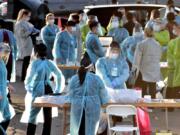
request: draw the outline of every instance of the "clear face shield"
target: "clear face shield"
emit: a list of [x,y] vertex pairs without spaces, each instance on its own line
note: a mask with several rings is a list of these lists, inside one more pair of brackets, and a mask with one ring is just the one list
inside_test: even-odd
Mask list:
[[119,48],[115,48],[109,47],[109,50],[108,48],[106,56],[110,58],[111,59],[117,59],[120,55],[120,49]]
[[114,28],[118,28],[119,26],[119,21],[118,17],[113,17],[111,21],[111,27]]
[[159,32],[165,29],[166,24],[161,20],[159,19],[157,19],[154,24],[153,27],[153,31],[158,32]]
[[133,32],[133,36],[138,37],[143,37],[144,36],[144,32],[142,27],[138,26],[139,27],[134,27]]
[[87,67],[84,68],[86,69],[90,72],[95,72],[95,68],[93,64],[91,64]]

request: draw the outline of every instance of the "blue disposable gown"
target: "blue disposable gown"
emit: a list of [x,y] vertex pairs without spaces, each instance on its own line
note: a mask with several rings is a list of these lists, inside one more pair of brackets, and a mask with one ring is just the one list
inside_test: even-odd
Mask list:
[[144,38],[143,34],[142,36],[137,36],[133,35],[135,36],[131,36],[127,38],[123,41],[121,45],[121,50],[123,51],[121,51],[124,57],[125,56],[128,60],[129,62],[133,63],[134,55],[136,47],[136,45],[144,39]]
[[177,15],[175,19],[175,22],[180,25],[180,15]]
[[15,82],[16,80],[16,69],[15,68],[17,56],[18,51],[17,48],[15,37],[13,33],[13,32],[10,31],[5,29],[1,29],[0,32],[0,42],[3,42],[4,36],[3,37],[3,32],[6,31],[8,35],[9,39],[9,43],[11,50],[13,60],[12,67],[11,79],[10,80],[11,82]]
[[[129,67],[124,57],[121,56],[114,60],[107,57],[104,57],[99,59],[96,64],[96,73],[103,81],[106,87],[107,88],[118,89],[122,89],[126,87],[125,83],[127,80],[129,76]],[[116,69],[115,74],[117,75],[113,75],[114,69]]]
[[7,96],[7,73],[6,66],[3,60],[0,60],[0,95],[3,97],[1,101],[0,99],[0,123],[12,119],[15,114],[15,112],[13,108],[9,103]]
[[114,41],[118,42],[120,46],[120,44],[125,40],[123,39],[126,39],[129,35],[128,31],[124,28],[114,28],[110,29],[110,30],[107,35],[108,36],[112,36]]
[[41,33],[41,35],[40,33],[43,42],[47,47],[47,58],[49,59],[53,59],[52,52],[53,47],[55,38],[57,33],[59,32],[59,30],[58,26],[54,24],[55,25],[50,26],[52,25],[47,25],[42,28]]
[[36,124],[39,122],[43,122],[43,118],[41,113],[38,113],[42,110],[40,109],[42,108],[32,107],[32,104],[36,97],[39,97],[44,95],[45,93],[45,84],[49,84],[52,88],[52,86],[50,82],[50,78],[52,74],[55,78],[55,85],[54,89],[52,89],[54,93],[59,93],[63,90],[65,83],[64,78],[61,72],[58,68],[52,61],[46,60],[36,59],[38,60],[31,61],[33,62],[29,65],[26,78],[24,84],[25,82],[25,88],[27,92],[25,99],[25,110],[22,116],[21,121],[21,122],[26,123],[31,123]]
[[71,105],[70,132],[71,135],[78,135],[78,132],[80,127],[83,111],[84,109],[85,111],[85,135],[96,135],[99,124],[100,115],[101,105],[105,104],[107,103],[109,99],[103,83],[101,79],[97,76],[95,74],[87,72],[85,80],[83,84],[84,85],[80,85],[79,79],[78,75],[73,76],[69,85],[69,94]]
[[105,53],[98,37],[99,36],[91,32],[89,32],[86,38],[86,44],[87,52],[89,56],[92,63],[95,64],[98,58],[99,59],[101,56],[102,58],[105,54]]
[[149,28],[153,29],[153,25],[157,22],[154,20],[150,20],[146,23],[145,28]]
[[[59,64],[66,64],[67,61],[75,63],[76,61],[75,51],[77,47],[77,44],[75,36],[71,35],[66,31],[62,31],[64,32],[59,32],[56,36],[54,44],[53,53],[54,58],[58,65]],[[64,75],[66,80],[72,77],[75,73],[75,71],[73,70],[62,70],[63,75]],[[60,59],[60,63],[57,62],[57,59]]]

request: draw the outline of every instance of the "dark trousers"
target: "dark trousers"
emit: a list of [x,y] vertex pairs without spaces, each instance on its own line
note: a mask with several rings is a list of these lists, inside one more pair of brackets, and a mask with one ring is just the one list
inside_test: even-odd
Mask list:
[[83,110],[83,113],[80,126],[79,131],[79,135],[85,135],[85,110]]
[[[44,107],[43,110],[44,121],[42,135],[50,135],[51,133],[52,116],[52,108],[50,107]],[[28,123],[27,131],[27,135],[35,135],[36,127],[36,125],[31,123]],[[49,85],[45,85],[45,94],[48,94],[53,93],[53,92],[50,86]]]
[[[12,72],[12,69],[13,65],[12,67],[13,61],[12,53],[11,52],[6,66],[7,70],[7,80],[10,81]],[[10,103],[12,103],[11,97],[9,91],[7,95],[7,96]]]
[[27,69],[29,65],[30,60],[30,56],[26,56],[25,58],[24,56],[22,67],[21,80],[22,81],[24,81],[26,76]]
[[6,65],[7,71],[7,80],[9,80],[10,82],[12,71],[12,69],[13,65],[12,67],[13,61],[12,53],[11,52],[8,60],[8,61]]
[[[138,87],[142,88],[142,96],[150,94],[148,95],[151,95],[152,98],[155,98],[156,96],[156,83],[154,82],[149,82],[143,81],[142,76],[142,75],[140,72],[139,75],[136,81],[135,86],[136,87]],[[149,93],[148,91],[149,88]]]
[[[0,126],[4,129],[2,130],[6,131],[10,122],[10,120],[0,123]],[[3,131],[0,129],[0,135],[4,135]]]
[[[47,107],[43,108],[44,121],[42,135],[50,135],[51,134],[51,130],[52,118],[52,109],[50,108],[45,108]],[[27,131],[27,135],[35,135],[36,127],[36,125],[31,123],[28,123]]]

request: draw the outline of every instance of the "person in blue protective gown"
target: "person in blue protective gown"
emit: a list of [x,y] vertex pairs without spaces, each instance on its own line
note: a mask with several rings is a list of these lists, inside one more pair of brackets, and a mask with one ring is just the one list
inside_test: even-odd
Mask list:
[[[25,88],[27,92],[27,93],[25,97],[25,110],[22,116],[21,121],[21,122],[26,123],[28,123],[27,131],[27,135],[35,135],[36,128],[36,124],[38,124],[38,122],[43,122],[43,121],[39,121],[43,119],[44,119],[44,122],[43,128],[42,135],[47,134],[45,135],[50,135],[51,131],[51,126],[53,109],[49,108],[47,108],[33,107],[32,105],[36,97],[39,97],[48,94],[55,93],[59,93],[63,90],[65,82],[64,78],[61,72],[55,64],[51,61],[46,59],[46,46],[43,44],[39,44],[41,45],[36,45],[34,49],[36,57],[37,58],[33,61],[32,61],[28,68],[27,76],[24,83],[25,83]],[[53,75],[55,82],[55,87],[52,87],[52,85],[50,81],[51,76]],[[44,116],[45,117],[41,117],[43,112]]]
[[3,43],[0,43],[0,133],[1,135],[5,135],[7,133],[5,133],[7,129],[11,119],[12,119],[15,114],[15,112],[13,108],[9,103],[7,96],[7,88],[8,88],[10,92],[15,90],[14,89],[7,80],[7,76],[6,63],[7,63],[10,52],[10,48],[7,44]]
[[129,37],[128,37],[122,42],[121,47],[122,52],[123,56],[125,56],[128,62],[130,67],[131,67],[133,62],[135,50],[136,49],[136,45],[144,39],[144,33],[142,27],[140,26],[142,25],[136,24],[133,30],[133,35]]
[[92,63],[95,64],[96,62],[99,58],[104,56],[105,54],[105,52],[100,41],[98,37],[98,22],[95,21],[89,24],[90,30],[90,31],[87,36],[86,38],[86,42],[85,42],[86,44],[87,52],[89,56]]
[[57,25],[55,24],[54,23],[55,20],[53,19],[55,19],[54,14],[50,13],[49,12],[46,16],[46,25],[41,29],[41,33],[40,33],[43,43],[46,45],[47,49],[47,58],[53,60],[52,51],[54,43],[54,42],[56,35],[59,31],[59,29]]
[[93,65],[88,58],[88,54],[86,52],[84,56],[84,57],[81,61],[81,66],[78,71],[78,74],[72,77],[72,78],[69,85],[69,96],[71,104],[70,132],[71,135],[96,135],[99,124],[101,105],[108,103],[109,99],[107,95],[107,92],[104,85],[102,81],[98,76],[93,73],[91,73],[89,69],[94,66]]
[[8,75],[7,79],[12,82],[15,82],[16,75],[15,70],[15,65],[17,57],[18,49],[17,50],[16,40],[14,35],[13,32],[5,28],[1,29],[0,30],[0,42],[3,42],[8,43],[11,49],[11,51],[7,65],[8,64],[9,64],[7,68],[7,71],[9,67]]
[[[58,33],[56,36],[54,44],[53,53],[54,59],[56,62],[56,64],[62,64],[62,65],[71,63],[75,64],[76,62],[76,60],[75,51],[77,47],[76,37],[72,33],[76,31],[75,22],[71,21],[68,21],[66,25],[66,29],[63,31]],[[75,71],[73,70],[62,70],[63,75],[65,76],[66,82],[75,74]]]
[[[2,42],[6,43],[10,46],[11,50],[8,61],[6,65],[7,71],[7,80],[11,82],[15,82],[16,80],[16,66],[15,68],[16,64],[17,54],[18,53],[15,37],[12,31],[8,30],[7,27],[6,22],[4,21],[1,22],[1,28],[3,29],[0,29],[0,42]],[[11,97],[9,92],[8,95],[7,94],[10,103],[12,103]]]
[[125,82],[126,82],[129,76],[129,67],[125,59],[121,54],[120,48],[118,43],[114,41],[110,44],[109,52],[108,50],[107,55],[108,56],[99,59],[96,64],[96,73],[103,81],[107,89],[121,89],[126,88]]
[[119,17],[115,16],[112,16],[109,23],[109,26],[111,26],[108,32],[107,36],[112,36],[114,41],[118,42],[120,46],[120,44],[125,40],[123,39],[126,39],[129,35],[128,31],[124,28],[122,27],[120,27],[120,21]]

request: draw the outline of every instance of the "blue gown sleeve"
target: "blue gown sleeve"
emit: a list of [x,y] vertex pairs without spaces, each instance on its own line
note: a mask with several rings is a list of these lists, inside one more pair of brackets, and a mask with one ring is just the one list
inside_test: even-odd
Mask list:
[[53,57],[56,59],[61,58],[60,47],[61,41],[62,43],[62,38],[63,38],[61,33],[58,33],[55,38],[53,52]]
[[33,91],[33,80],[35,73],[35,65],[33,61],[32,64],[31,62],[27,70],[27,74],[24,82],[25,86],[25,90],[31,92]]
[[99,37],[95,37],[94,43],[93,50],[97,56],[102,57],[104,56],[104,51],[102,46],[98,38]]
[[54,92],[55,93],[59,93],[63,91],[65,86],[65,81],[64,77],[62,73],[56,65],[51,61],[50,61],[49,65],[50,63],[49,67],[53,73],[55,77],[55,81],[56,85]]
[[112,29],[110,29],[107,34],[107,36],[112,36]]
[[29,34],[32,34],[33,30],[33,28],[28,26],[29,25],[25,25],[22,23],[23,24],[19,24],[16,29],[18,34],[19,36],[20,34],[23,38],[27,38],[31,35]]
[[124,84],[127,80],[129,76],[129,67],[126,61],[124,60],[122,61],[124,61],[122,65],[122,69],[121,67],[122,72],[119,77],[115,78],[112,82],[112,84],[115,88]]
[[142,46],[140,42],[138,45],[137,43],[137,45],[134,56],[133,66],[132,69],[136,68],[135,69],[137,68],[138,70],[140,68],[140,64],[142,59],[142,47],[140,46]]
[[129,38],[129,33],[124,27],[122,38],[123,40],[121,41],[124,41],[128,36]]
[[96,63],[96,73],[104,82],[108,87],[112,87],[112,85],[111,81],[107,75],[106,73],[107,71],[106,72],[104,64],[103,59],[99,59]]
[[16,61],[18,51],[17,47],[16,40],[13,33],[10,31],[9,33],[10,39],[10,41],[11,47]]
[[127,38],[122,42],[121,47],[121,51],[123,56],[127,58],[127,49],[129,45],[129,41],[130,43],[129,38]]
[[100,96],[101,105],[103,105],[107,103],[108,103],[109,99],[109,97],[107,93],[107,89],[106,91],[104,84],[100,78],[98,76],[98,80],[97,80],[99,87],[99,98]]

